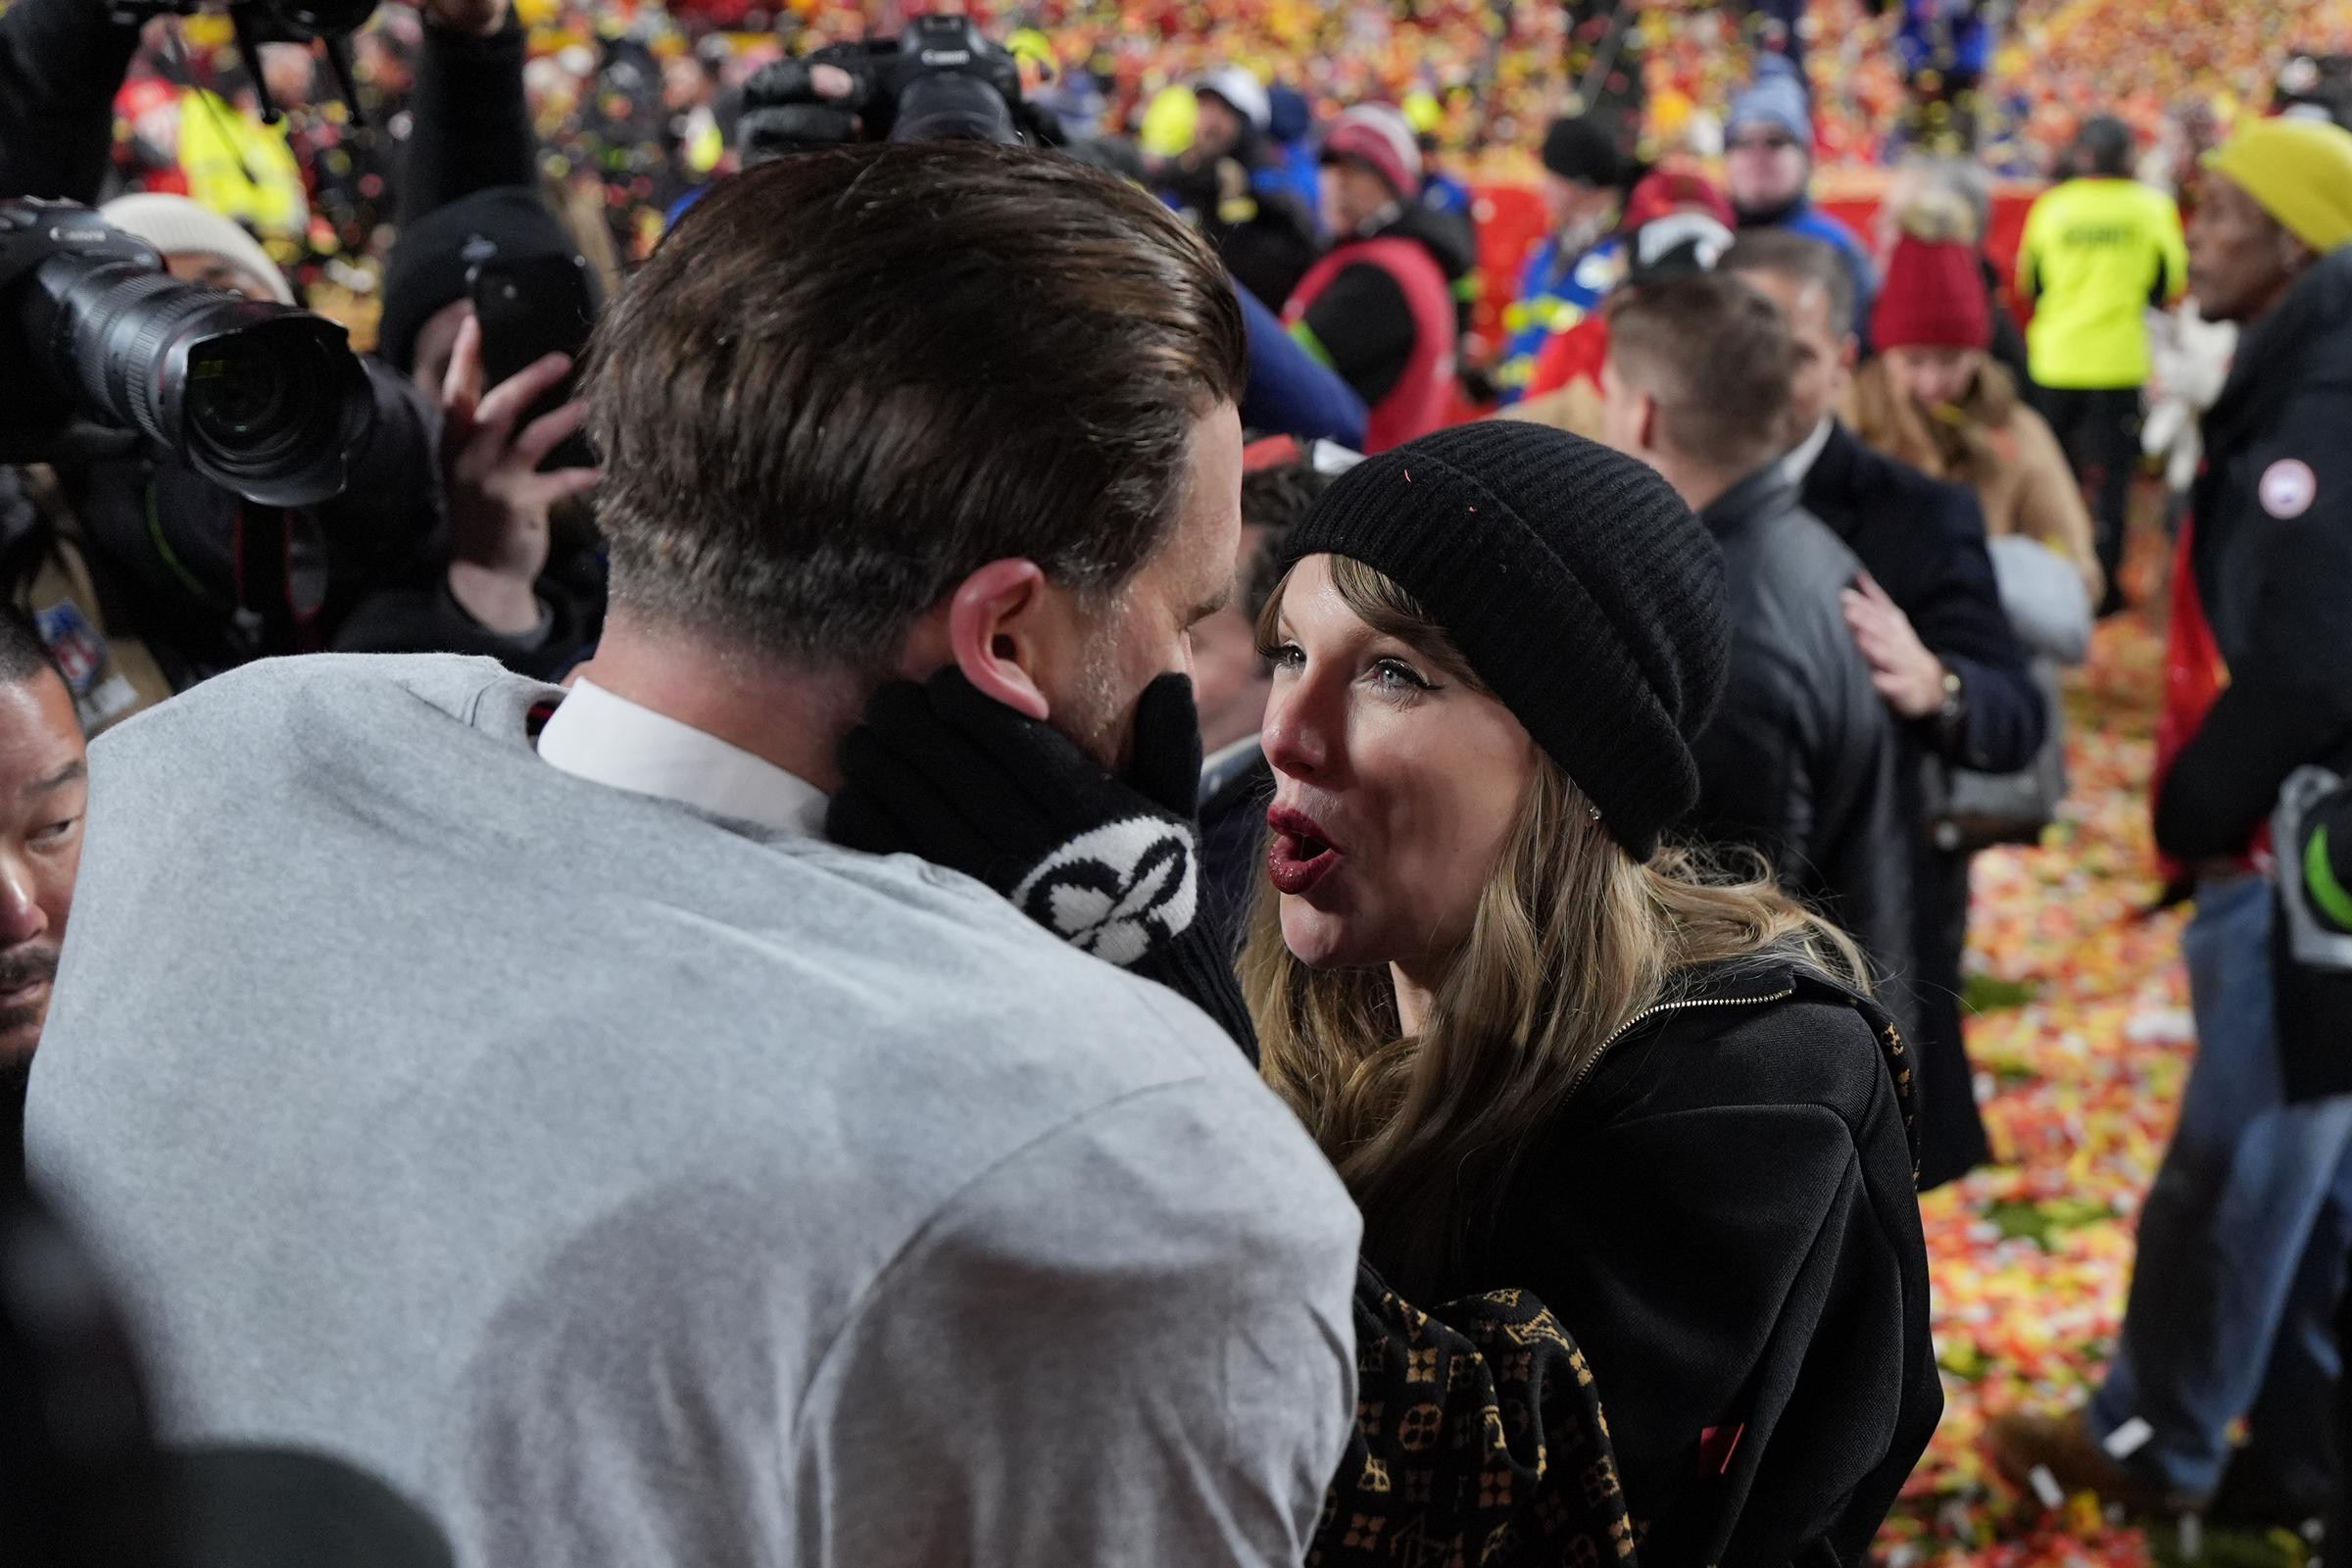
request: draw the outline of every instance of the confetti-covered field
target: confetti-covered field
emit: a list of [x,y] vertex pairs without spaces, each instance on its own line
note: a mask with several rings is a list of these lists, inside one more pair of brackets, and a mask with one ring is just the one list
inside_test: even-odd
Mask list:
[[1989,852],[1976,860],[1971,1038],[1979,1094],[2001,1164],[1928,1196],[1922,1202],[1934,1272],[1936,1332],[1948,1407],[1935,1443],[1881,1542],[1883,1559],[1897,1566],[1956,1557],[2003,1568],[2149,1560],[2142,1532],[2111,1524],[2085,1502],[2055,1523],[2012,1497],[1984,1464],[1977,1445],[1986,1417],[2022,1405],[2062,1409],[2080,1402],[2095,1379],[2119,1324],[2132,1254],[2132,1216],[2162,1152],[2192,1045],[2178,952],[2180,915],[2144,915],[2156,887],[2145,802],[2162,644],[2146,620],[2132,614],[2102,626],[2090,665],[2069,678],[2071,797],[2061,821],[2037,850]]

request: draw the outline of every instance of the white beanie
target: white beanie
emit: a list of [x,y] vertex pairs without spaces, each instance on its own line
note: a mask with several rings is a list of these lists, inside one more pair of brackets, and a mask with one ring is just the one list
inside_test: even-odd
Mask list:
[[1238,66],[1227,66],[1207,75],[1196,84],[1195,91],[1213,93],[1235,109],[1256,131],[1265,132],[1271,122],[1270,97],[1265,87],[1250,71]]
[[201,253],[218,256],[266,284],[278,303],[291,306],[297,303],[289,282],[262,246],[241,226],[185,196],[160,193],[137,193],[117,198],[100,209],[100,216],[110,224],[150,244],[167,256],[182,253]]

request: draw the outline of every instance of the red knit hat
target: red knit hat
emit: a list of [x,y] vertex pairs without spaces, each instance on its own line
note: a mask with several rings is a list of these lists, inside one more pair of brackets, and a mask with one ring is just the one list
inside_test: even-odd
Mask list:
[[1384,104],[1364,104],[1348,109],[1338,117],[1324,140],[1319,161],[1326,163],[1345,158],[1362,163],[1382,178],[1398,198],[1408,198],[1419,192],[1423,171],[1421,156],[1413,132],[1401,113]]
[[1906,233],[1893,250],[1872,318],[1873,341],[1879,351],[1905,347],[1985,349],[1991,343],[1991,322],[1986,287],[1976,249],[1960,241],[1929,241]]

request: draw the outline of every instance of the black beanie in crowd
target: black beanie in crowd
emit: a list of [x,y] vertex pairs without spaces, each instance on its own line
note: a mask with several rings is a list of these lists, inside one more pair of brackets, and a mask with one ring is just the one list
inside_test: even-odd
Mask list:
[[[533,190],[519,186],[497,186],[477,191],[433,211],[401,230],[387,261],[376,353],[404,374],[413,368],[417,335],[435,312],[467,295],[468,248],[482,240],[504,261],[579,256],[578,247],[566,229]],[[600,288],[593,269],[586,269],[592,299]]]
[[1554,121],[1546,132],[1541,155],[1542,165],[1552,173],[1595,187],[1614,187],[1620,180],[1623,166],[1613,140],[1601,123],[1591,117],[1568,117]]
[[1573,434],[1522,421],[1486,420],[1445,429],[1365,461],[1338,478],[1281,544],[1283,566],[1314,553],[1349,556],[1402,586],[1453,642],[1479,676],[1595,806],[1612,836],[1640,861],[1698,803],[1699,781],[1690,743],[1709,719],[1727,678],[1731,633],[1723,559],[1710,535],[1663,479],[1643,464]]

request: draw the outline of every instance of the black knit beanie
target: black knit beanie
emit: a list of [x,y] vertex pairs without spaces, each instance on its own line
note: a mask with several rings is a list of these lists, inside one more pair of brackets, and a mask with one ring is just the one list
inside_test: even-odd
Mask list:
[[1326,552],[1372,565],[1408,592],[1462,652],[1470,665],[1596,807],[1608,830],[1636,859],[1647,860],[1662,834],[1696,806],[1700,785],[1690,743],[1709,719],[1726,680],[1731,633],[1722,556],[1707,531],[1662,478],[1640,462],[1567,432],[1521,421],[1489,419],[1439,431],[1365,461],[1337,479],[1282,542],[1282,564]]
[[[386,363],[405,373],[412,369],[418,333],[435,313],[467,294],[468,247],[482,241],[499,258],[510,261],[549,257],[577,258],[579,249],[566,229],[533,190],[519,186],[498,186],[477,191],[433,211],[401,230],[386,264],[383,304],[376,352]],[[592,299],[602,294],[593,269],[587,269]]]
[[1541,155],[1543,166],[1552,173],[1595,187],[1612,187],[1619,183],[1623,167],[1615,144],[1602,124],[1592,117],[1579,117],[1556,119],[1546,132]]

